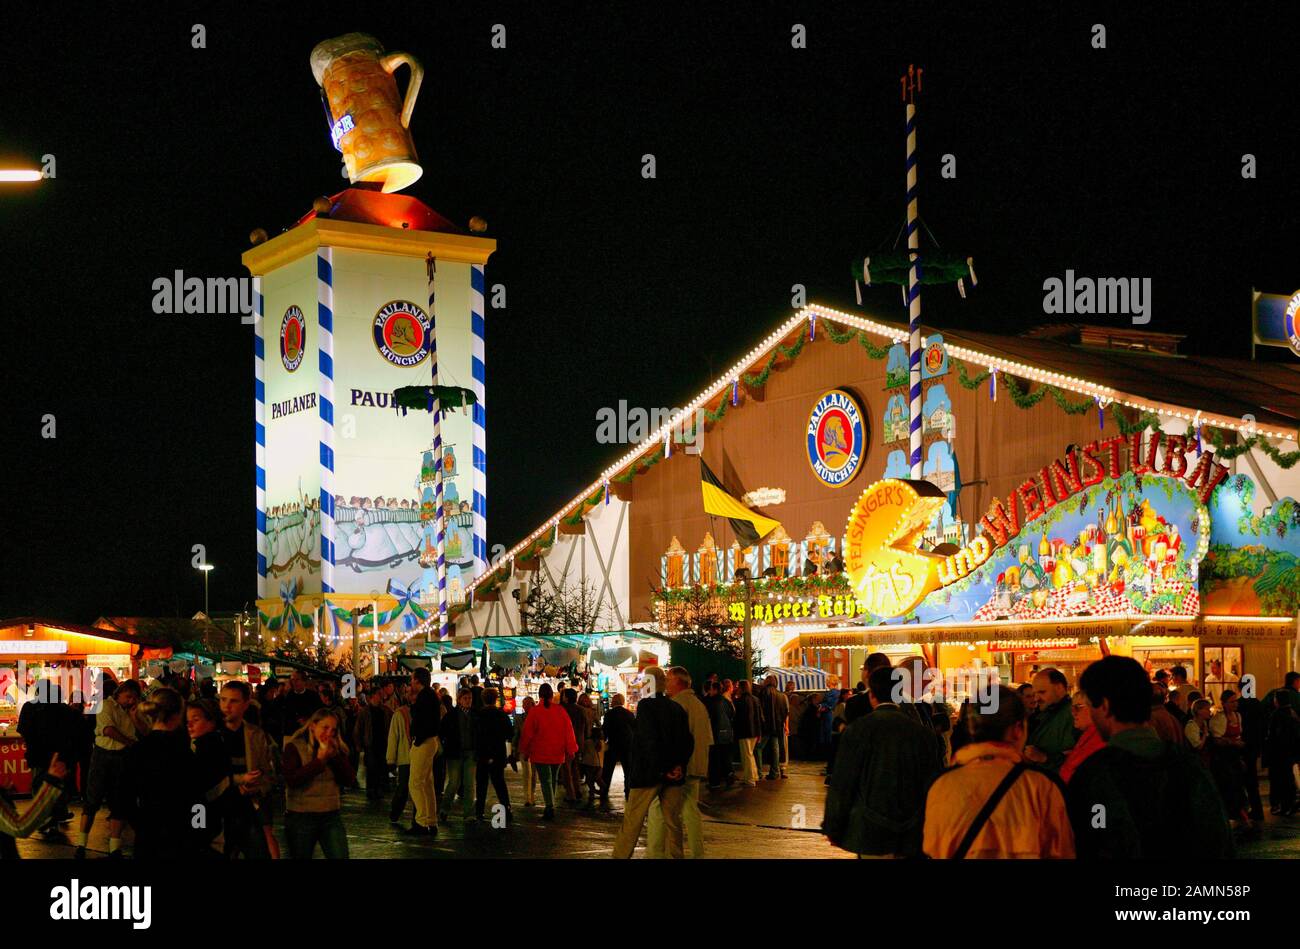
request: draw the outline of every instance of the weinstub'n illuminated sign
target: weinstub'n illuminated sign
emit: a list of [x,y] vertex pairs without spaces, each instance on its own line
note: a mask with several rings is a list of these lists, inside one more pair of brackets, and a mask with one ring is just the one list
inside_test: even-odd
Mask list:
[[1015,489],[1005,500],[995,499],[979,522],[979,533],[969,544],[948,555],[918,550],[922,535],[946,499],[940,490],[927,482],[888,479],[873,484],[862,493],[849,516],[844,563],[853,592],[871,614],[883,617],[902,616],[916,607],[929,593],[962,580],[1057,505],[1109,478],[1117,479],[1127,470],[1136,475],[1172,478],[1184,482],[1204,506],[1229,472],[1210,452],[1203,452],[1194,463],[1188,458],[1188,438],[1160,433],[1136,432],[1128,436],[1115,436],[1070,450]]

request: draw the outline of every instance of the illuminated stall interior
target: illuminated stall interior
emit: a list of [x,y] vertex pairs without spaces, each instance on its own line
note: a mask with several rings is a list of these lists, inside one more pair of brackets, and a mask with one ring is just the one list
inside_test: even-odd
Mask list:
[[[48,621],[33,616],[0,621],[0,730],[7,730],[16,720],[23,696],[21,690],[36,681],[63,673],[91,668],[105,670],[118,680],[135,677],[141,660],[166,652],[161,646],[125,634],[78,624]],[[28,681],[24,684],[18,681],[20,663]]]

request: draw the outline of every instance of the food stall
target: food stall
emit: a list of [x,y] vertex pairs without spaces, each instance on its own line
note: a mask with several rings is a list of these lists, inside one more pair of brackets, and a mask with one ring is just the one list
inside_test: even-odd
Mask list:
[[0,785],[20,794],[30,793],[31,773],[25,760],[26,746],[16,728],[22,706],[34,693],[33,686],[40,680],[56,680],[71,698],[94,702],[101,676],[109,676],[118,681],[136,676],[141,660],[167,654],[167,648],[120,632],[32,617],[0,620]]

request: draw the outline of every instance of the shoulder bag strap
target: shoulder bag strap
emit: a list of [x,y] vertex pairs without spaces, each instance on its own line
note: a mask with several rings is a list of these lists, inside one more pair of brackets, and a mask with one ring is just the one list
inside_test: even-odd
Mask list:
[[1006,775],[987,800],[981,810],[974,819],[957,849],[952,856],[953,859],[964,859],[979,834],[1007,792],[1027,768],[1023,761],[1016,764]]

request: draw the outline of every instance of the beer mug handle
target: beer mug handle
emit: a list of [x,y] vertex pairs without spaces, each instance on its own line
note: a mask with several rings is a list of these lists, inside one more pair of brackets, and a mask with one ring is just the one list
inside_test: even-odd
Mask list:
[[401,115],[401,123],[403,127],[408,127],[416,97],[422,82],[424,70],[418,59],[408,53],[402,52],[395,52],[385,55],[379,62],[385,71],[391,74],[401,65],[405,63],[409,68],[409,78]]

